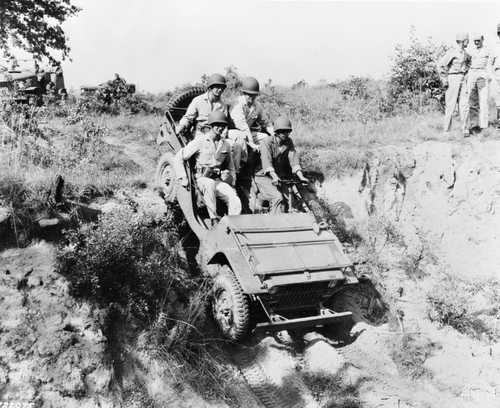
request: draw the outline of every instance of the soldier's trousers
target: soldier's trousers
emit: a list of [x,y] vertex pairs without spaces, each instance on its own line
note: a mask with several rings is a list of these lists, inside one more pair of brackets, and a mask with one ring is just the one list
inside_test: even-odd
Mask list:
[[282,208],[283,196],[279,190],[272,182],[271,178],[267,176],[255,176],[254,180],[258,189],[260,199],[265,200],[269,202],[269,214],[276,214],[284,212]]
[[446,102],[444,122],[443,128],[446,132],[450,130],[452,122],[452,117],[458,104],[460,118],[463,122],[465,116],[464,112],[466,105],[466,92],[464,78],[464,74],[448,74],[448,87],[445,96],[445,104]]
[[197,183],[198,187],[202,193],[210,218],[217,218],[216,205],[216,199],[218,198],[222,200],[227,204],[228,210],[228,215],[239,215],[241,212],[241,202],[234,188],[230,185],[218,179],[214,179],[201,176],[197,176]]
[[[232,148],[233,161],[234,163],[236,172],[238,173],[243,165],[248,159],[248,149],[246,141],[246,133],[237,129],[229,129],[227,139],[230,144]],[[251,131],[254,144],[259,144],[262,139],[268,136],[267,134],[258,132]]]
[[465,109],[465,117],[463,123],[463,131],[465,132],[469,130],[470,126],[470,117],[472,101],[476,98],[479,100],[479,124],[480,128],[484,129],[488,127],[488,86],[486,74],[484,70],[471,70],[469,72],[466,86],[467,94],[467,99]]
[[494,99],[497,110],[499,110],[500,108],[500,69],[496,69],[494,73],[494,76],[490,84],[490,92]]

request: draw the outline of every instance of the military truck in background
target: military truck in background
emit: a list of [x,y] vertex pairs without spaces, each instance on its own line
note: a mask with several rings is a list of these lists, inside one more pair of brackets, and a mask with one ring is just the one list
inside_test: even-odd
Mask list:
[[11,63],[9,67],[4,66],[0,66],[0,98],[3,100],[13,100],[18,103],[41,105],[45,96],[57,100],[66,97],[67,93],[65,86],[63,72],[60,64],[56,64],[41,66],[34,60],[23,59],[19,59]]

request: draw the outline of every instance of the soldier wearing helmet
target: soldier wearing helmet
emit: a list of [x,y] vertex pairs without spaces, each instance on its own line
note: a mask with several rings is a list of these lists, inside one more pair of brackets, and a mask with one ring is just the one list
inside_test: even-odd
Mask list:
[[203,196],[212,225],[216,223],[217,218],[216,205],[216,198],[222,199],[227,205],[229,215],[237,215],[241,213],[241,202],[233,187],[235,179],[235,171],[231,151],[231,147],[223,135],[228,125],[228,119],[224,112],[215,111],[208,114],[206,126],[209,130],[204,133],[200,133],[175,155],[175,170],[182,186],[187,186],[188,182],[184,167],[182,162],[196,155],[196,183]]
[[196,133],[201,133],[204,127],[207,122],[208,116],[211,112],[219,111],[228,116],[228,107],[221,99],[222,94],[226,86],[226,81],[225,77],[219,74],[212,74],[207,81],[207,91],[201,95],[194,98],[189,105],[185,114],[181,119],[176,129],[178,134],[190,129],[192,125],[195,125]]
[[260,146],[260,162],[257,163],[255,170],[255,183],[260,195],[263,200],[268,200],[270,204],[270,213],[275,214],[283,211],[282,206],[283,196],[278,188],[281,178],[289,178],[294,174],[305,183],[309,183],[308,179],[304,177],[294,145],[290,135],[292,131],[292,125],[290,120],[286,117],[278,117],[273,124],[274,130],[274,134],[261,141]]
[[491,52],[483,45],[484,37],[480,34],[476,33],[471,36],[474,44],[470,52],[471,58],[470,69],[468,75],[466,87],[467,93],[463,129],[464,136],[470,135],[470,122],[471,100],[479,100],[479,127],[485,130],[488,126],[488,84],[491,74],[487,71],[491,58]]
[[496,109],[496,126],[500,128],[500,22],[497,26],[497,40],[495,44],[494,51],[492,54],[491,64],[492,74],[492,79],[490,84],[491,88],[490,90],[492,94],[495,101]]
[[261,105],[257,103],[256,99],[259,94],[260,90],[259,82],[253,77],[247,77],[242,80],[241,93],[231,111],[231,118],[235,128],[228,131],[228,139],[232,146],[233,158],[238,179],[237,185],[243,202],[244,211],[249,212],[248,202],[250,193],[251,181],[251,162],[255,162],[255,157],[258,153],[258,144],[272,132],[272,127],[268,121],[264,113]]
[[439,70],[443,84],[446,89],[445,100],[446,105],[444,123],[444,131],[448,133],[451,127],[453,114],[458,103],[460,115],[463,120],[464,116],[464,105],[466,101],[465,82],[465,77],[468,71],[470,64],[470,56],[466,51],[469,40],[467,33],[460,33],[456,35],[456,45],[446,52],[439,62]]

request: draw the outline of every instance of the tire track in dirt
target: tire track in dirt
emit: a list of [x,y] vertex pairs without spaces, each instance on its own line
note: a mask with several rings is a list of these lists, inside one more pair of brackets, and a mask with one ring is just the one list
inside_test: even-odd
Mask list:
[[319,404],[315,400],[297,372],[298,359],[293,354],[289,347],[285,347],[279,344],[271,337],[267,337],[250,346],[240,345],[234,345],[230,353],[232,360],[239,369],[251,390],[264,407],[269,408],[319,408]]

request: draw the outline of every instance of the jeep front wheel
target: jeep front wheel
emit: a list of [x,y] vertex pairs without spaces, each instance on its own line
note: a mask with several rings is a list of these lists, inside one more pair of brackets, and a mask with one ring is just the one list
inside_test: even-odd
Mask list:
[[226,265],[222,265],[218,274],[215,278],[211,302],[211,307],[213,316],[222,334],[228,339],[236,342],[241,340],[248,332],[250,318],[248,297],[244,293],[232,270]]

